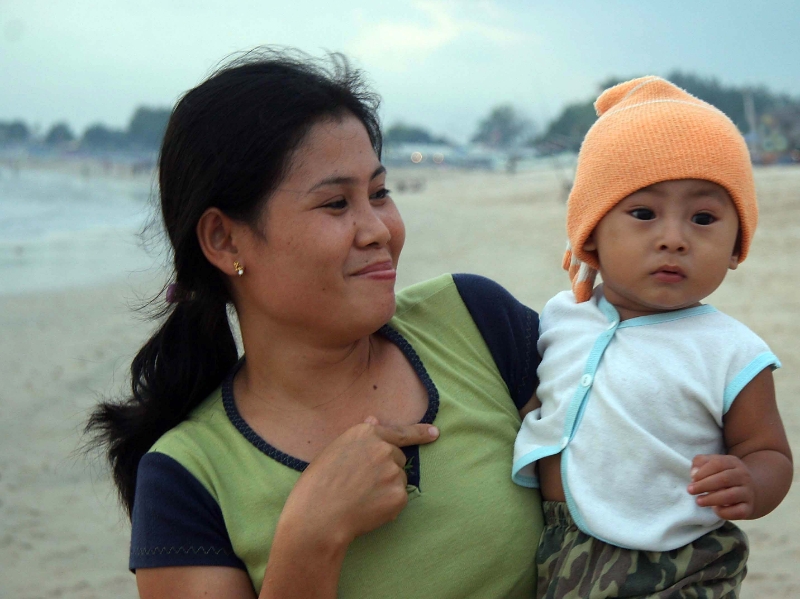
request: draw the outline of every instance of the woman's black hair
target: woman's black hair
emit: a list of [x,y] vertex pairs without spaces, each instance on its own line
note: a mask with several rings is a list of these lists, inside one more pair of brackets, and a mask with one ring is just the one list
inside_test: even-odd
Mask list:
[[360,73],[350,68],[344,56],[335,53],[317,60],[297,51],[258,49],[232,61],[182,97],[175,106],[166,129],[159,158],[159,191],[163,223],[171,244],[174,263],[175,301],[158,314],[164,323],[137,353],[131,365],[131,395],[120,401],[104,401],[92,413],[86,427],[93,443],[105,449],[123,506],[132,514],[139,461],[159,437],[185,419],[192,410],[217,387],[239,358],[226,313],[231,298],[223,275],[204,258],[196,234],[196,226],[205,209],[216,207],[232,218],[257,226],[264,204],[290,168],[292,155],[311,127],[322,120],[352,115],[364,124],[376,154],[380,157],[382,141],[377,114],[379,98],[364,87]]

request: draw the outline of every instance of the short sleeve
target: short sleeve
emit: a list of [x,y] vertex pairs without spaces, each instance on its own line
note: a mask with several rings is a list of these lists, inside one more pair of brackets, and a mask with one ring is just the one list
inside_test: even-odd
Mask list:
[[145,455],[139,464],[132,520],[132,535],[129,567],[133,571],[139,568],[178,566],[226,566],[245,569],[244,564],[234,553],[219,505],[202,484],[181,464],[169,456],[154,451]]
[[497,283],[482,276],[466,274],[454,274],[453,279],[460,295],[488,348],[517,408],[521,409],[530,400],[538,385],[536,372],[540,359],[536,348],[538,339],[539,321],[537,313],[516,300],[507,290]]

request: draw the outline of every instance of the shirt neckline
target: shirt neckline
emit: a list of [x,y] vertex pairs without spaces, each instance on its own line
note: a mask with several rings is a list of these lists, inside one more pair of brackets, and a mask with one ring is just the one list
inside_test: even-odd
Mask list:
[[601,288],[597,304],[599,309],[606,317],[610,323],[617,324],[619,328],[654,325],[686,318],[717,312],[716,308],[711,305],[707,304],[654,314],[631,318],[620,322],[620,315],[616,308],[606,299],[604,294]]
[[[264,439],[243,419],[236,405],[233,390],[234,377],[245,362],[244,355],[231,370],[222,383],[221,390],[223,405],[227,416],[232,425],[257,449],[274,460],[298,472],[302,472],[308,467],[309,463],[279,450]],[[432,424],[437,416],[439,405],[439,393],[418,355],[412,346],[397,330],[386,324],[377,331],[398,347],[409,362],[425,388],[428,396],[428,408],[419,423],[423,424]]]

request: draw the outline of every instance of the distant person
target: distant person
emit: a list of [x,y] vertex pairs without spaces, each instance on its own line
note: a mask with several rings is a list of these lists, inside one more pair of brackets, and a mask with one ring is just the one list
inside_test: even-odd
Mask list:
[[[594,104],[600,117],[585,138],[579,155],[575,185],[568,202],[567,223],[570,245],[564,263],[572,278],[572,291],[562,292],[547,303],[541,317],[538,398],[542,407],[527,415],[515,444],[513,479],[523,486],[542,488],[546,523],[537,554],[539,598],[674,597],[736,597],[746,572],[747,537],[731,520],[759,518],[776,508],[790,488],[793,470],[790,449],[776,404],[772,374],[780,361],[753,331],[701,301],[720,286],[727,272],[746,258],[756,226],[757,204],[748,149],[734,124],[721,112],[662,79],[648,76],[607,89]],[[592,289],[598,270],[604,283]]]
[[[172,250],[174,271],[163,322],[131,363],[132,396],[99,406],[87,427],[106,446],[122,501],[132,517],[131,565],[142,598],[364,597],[381,598],[531,597],[535,587],[534,553],[542,525],[540,496],[514,484],[506,475],[512,463],[508,451],[536,385],[538,316],[490,280],[471,275],[445,275],[395,293],[395,274],[405,235],[403,222],[385,184],[376,99],[340,56],[321,63],[298,53],[264,51],[232,63],[183,96],[171,115],[158,161],[161,210]],[[245,352],[240,360],[226,311],[232,303],[238,316]]]

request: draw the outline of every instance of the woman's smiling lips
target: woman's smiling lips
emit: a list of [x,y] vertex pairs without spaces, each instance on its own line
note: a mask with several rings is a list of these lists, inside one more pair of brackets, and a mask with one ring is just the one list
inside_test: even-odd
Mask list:
[[662,266],[651,274],[660,282],[669,283],[677,283],[686,279],[686,275],[680,267],[674,266]]
[[381,262],[373,263],[355,272],[352,276],[366,277],[366,278],[382,280],[394,280],[396,277],[396,271],[392,262],[393,261],[385,261]]

